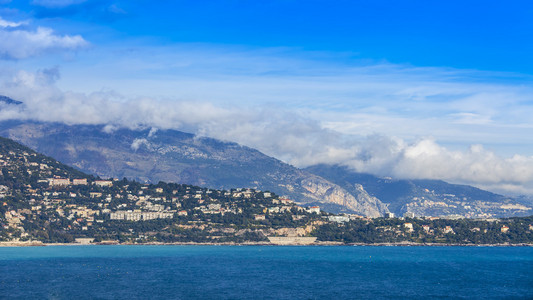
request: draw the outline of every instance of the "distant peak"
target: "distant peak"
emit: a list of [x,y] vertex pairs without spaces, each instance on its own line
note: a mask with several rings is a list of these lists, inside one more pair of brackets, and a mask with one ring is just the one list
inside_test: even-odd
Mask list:
[[0,103],[5,103],[11,105],[11,104],[15,105],[19,105],[23,104],[23,102],[15,100],[9,97],[2,95],[0,95]]

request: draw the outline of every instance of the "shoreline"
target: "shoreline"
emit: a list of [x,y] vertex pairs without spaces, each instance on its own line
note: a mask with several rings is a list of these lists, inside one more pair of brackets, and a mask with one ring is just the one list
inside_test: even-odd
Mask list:
[[170,243],[157,242],[143,243],[126,243],[112,242],[90,243],[45,243],[38,241],[31,241],[27,242],[0,242],[0,248],[5,247],[36,247],[59,246],[109,246],[113,245],[132,246],[298,246],[302,247],[315,246],[371,246],[394,247],[409,246],[418,247],[495,247],[533,247],[533,244],[522,243],[514,244],[507,243],[501,244],[457,244],[435,243],[420,243],[408,242],[386,243],[353,243],[345,244],[340,242],[326,241],[320,241],[310,244],[305,245],[299,244],[294,244],[280,245],[267,242],[255,242],[235,243],[231,242],[215,243],[182,242]]

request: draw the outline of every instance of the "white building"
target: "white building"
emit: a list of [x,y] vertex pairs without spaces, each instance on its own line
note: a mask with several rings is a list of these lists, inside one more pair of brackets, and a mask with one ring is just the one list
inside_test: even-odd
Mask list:
[[408,232],[412,232],[414,231],[413,226],[413,224],[411,223],[405,223],[403,224],[404,228],[406,228]]
[[307,210],[308,213],[313,213],[320,214],[320,207],[318,206],[311,206],[313,207],[308,207]]
[[387,212],[389,213],[385,213],[385,218],[394,218],[395,216],[395,214],[391,212]]
[[83,179],[73,179],[72,184],[75,185],[87,185],[87,179],[85,178]]
[[339,223],[349,222],[350,220],[349,216],[335,215],[333,216],[329,216],[328,219],[330,222],[334,222]]
[[67,179],[61,178],[50,178],[49,181],[49,185],[52,186],[66,186],[70,185],[70,181],[67,177]]
[[173,218],[175,212],[142,212],[138,210],[133,211],[122,211],[110,212],[110,220],[121,220],[136,221],[147,220],[158,219]]
[[408,212],[410,211],[404,213],[404,217],[411,218],[415,218],[415,213],[413,212]]
[[113,182],[110,180],[96,180],[94,183],[95,185],[103,187],[109,187],[113,185]]

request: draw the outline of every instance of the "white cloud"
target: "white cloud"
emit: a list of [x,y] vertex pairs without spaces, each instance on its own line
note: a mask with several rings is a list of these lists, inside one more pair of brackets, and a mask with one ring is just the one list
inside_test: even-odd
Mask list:
[[13,28],[21,26],[27,24],[27,22],[13,22],[5,20],[0,17],[0,28]]
[[152,137],[153,135],[157,133],[158,129],[154,127],[152,127],[149,132],[148,135],[148,137]]
[[[518,193],[523,192],[533,194],[533,157],[526,155],[502,156],[477,144],[467,149],[463,145],[487,142],[492,138],[501,143],[519,143],[533,127],[528,113],[533,113],[527,102],[531,97],[531,90],[492,84],[472,84],[448,82],[427,82],[393,80],[391,84],[385,82],[392,72],[372,80],[360,75],[360,83],[352,79],[341,79],[353,83],[366,92],[361,95],[362,100],[340,101],[324,100],[327,110],[312,104],[301,110],[296,106],[285,106],[281,103],[256,101],[249,105],[226,105],[220,101],[185,100],[179,101],[174,98],[157,99],[145,97],[130,98],[109,90],[89,93],[78,93],[59,89],[55,82],[59,77],[55,69],[33,72],[5,73],[0,90],[9,91],[8,96],[25,102],[25,108],[15,107],[0,112],[0,119],[14,118],[64,122],[70,124],[108,124],[103,131],[112,132],[121,126],[152,128],[152,135],[157,129],[176,129],[235,142],[256,148],[265,153],[300,167],[321,163],[341,163],[362,172],[399,178],[424,178],[441,179],[457,183],[471,184],[500,192]],[[347,84],[339,86],[331,83],[331,78],[324,83],[320,80],[308,81],[304,78],[287,77],[283,84],[275,80],[268,80],[264,87],[291,92],[290,96],[300,93],[291,89],[296,82],[296,89],[311,89],[304,96],[329,88],[348,88]],[[461,145],[452,149],[442,144],[442,138],[449,141],[459,141]],[[139,140],[132,144],[133,150],[141,147],[146,141]],[[228,82],[244,89],[250,87],[238,82]],[[438,97],[455,99],[444,102]],[[247,90],[246,95],[254,95],[253,90]],[[373,105],[370,98],[378,99]],[[252,85],[257,78],[251,77]],[[215,85],[211,92],[218,91]]]
[[61,8],[66,7],[72,5],[80,4],[87,1],[88,0],[33,0],[32,3],[34,5],[41,6],[49,8]]
[[139,139],[136,139],[132,142],[131,147],[134,151],[137,151],[143,144],[145,145],[149,145],[149,143],[146,139],[142,138],[137,138]]
[[429,137],[412,143],[407,143],[401,140],[395,141],[390,140],[389,145],[385,143],[371,144],[364,144],[362,151],[372,154],[365,159],[358,159],[356,156],[350,160],[346,160],[344,164],[350,166],[359,171],[366,172],[399,178],[415,178],[438,179],[485,186],[506,184],[513,185],[527,185],[531,193],[533,189],[533,156],[515,155],[509,158],[501,157],[492,152],[485,149],[480,145],[472,145],[469,149],[461,151],[452,151],[440,145],[434,140]]
[[38,55],[47,52],[62,50],[76,50],[88,46],[88,42],[83,39],[80,35],[57,35],[51,28],[39,27],[33,31],[22,27],[26,23],[19,23],[7,21],[0,18],[0,48],[0,58],[15,59],[22,59]]
[[[295,110],[304,110],[331,129],[348,134],[363,134],[383,133],[409,138],[431,134],[446,142],[465,135],[474,143],[485,142],[483,130],[475,126],[491,126],[491,132],[509,131],[530,123],[533,94],[529,78],[521,79],[516,83],[494,80],[494,77],[516,76],[470,71],[435,68],[420,68],[382,63],[374,65],[352,65],[345,63],[326,62],[309,54],[294,53],[285,49],[255,50],[210,46],[178,45],[164,49],[145,48],[137,45],[133,47],[83,53],[92,56],[82,63],[75,62],[61,69],[67,74],[59,84],[66,89],[73,89],[90,93],[103,87],[109,87],[131,97],[142,95],[203,101],[222,105],[249,106],[277,106]],[[506,132],[491,140],[498,141],[514,135]]]
[[110,13],[119,14],[123,15],[128,13],[125,10],[119,7],[115,4],[111,4],[107,9]]

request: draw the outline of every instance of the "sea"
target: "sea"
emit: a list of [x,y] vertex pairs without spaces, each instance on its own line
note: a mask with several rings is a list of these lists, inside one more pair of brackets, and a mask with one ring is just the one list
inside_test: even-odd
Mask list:
[[216,246],[160,245],[154,246],[110,245],[104,246],[75,246],[7,247],[0,248],[0,299],[7,299],[463,299],[533,299],[533,247],[385,246]]

